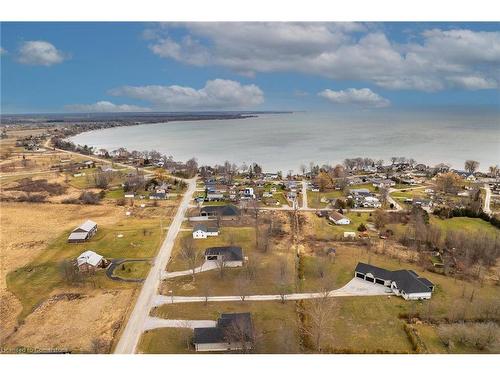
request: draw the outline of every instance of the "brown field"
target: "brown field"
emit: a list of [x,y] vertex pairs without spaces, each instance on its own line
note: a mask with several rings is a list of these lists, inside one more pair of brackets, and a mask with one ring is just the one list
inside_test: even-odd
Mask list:
[[65,231],[72,229],[82,222],[82,218],[90,217],[104,225],[116,223],[121,216],[122,208],[107,206],[91,206],[21,203],[2,203],[0,213],[0,245],[1,253],[0,258],[1,262],[0,295],[0,316],[3,324],[0,339],[6,336],[15,325],[16,317],[22,309],[19,302],[6,288],[6,275],[11,271],[24,266],[30,262],[37,256],[42,253],[46,246]]
[[98,351],[109,352],[113,340],[123,323],[125,314],[128,309],[134,293],[134,289],[122,289],[123,290],[100,291],[90,290],[88,294],[84,294],[75,299],[69,300],[57,294],[38,307],[10,337],[8,341],[9,347],[37,348],[44,351],[57,349],[58,350],[77,352],[96,352],[95,344],[98,339],[103,347]]

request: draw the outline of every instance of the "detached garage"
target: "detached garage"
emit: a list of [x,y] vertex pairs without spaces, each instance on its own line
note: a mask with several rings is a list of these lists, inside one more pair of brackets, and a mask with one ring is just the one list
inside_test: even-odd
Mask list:
[[421,277],[415,272],[411,270],[403,270],[391,271],[364,263],[358,263],[355,270],[355,277],[360,278],[368,282],[374,283],[388,287],[398,296],[402,296],[406,300],[415,300],[430,299],[433,291],[434,291],[434,284],[426,278]]

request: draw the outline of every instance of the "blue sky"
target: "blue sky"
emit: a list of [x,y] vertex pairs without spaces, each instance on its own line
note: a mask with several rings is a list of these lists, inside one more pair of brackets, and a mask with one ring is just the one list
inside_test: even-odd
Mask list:
[[450,107],[499,109],[500,61],[500,26],[493,23],[396,23],[344,24],[238,23],[178,24],[130,23],[1,23],[1,113],[55,112],[217,110],[397,110]]

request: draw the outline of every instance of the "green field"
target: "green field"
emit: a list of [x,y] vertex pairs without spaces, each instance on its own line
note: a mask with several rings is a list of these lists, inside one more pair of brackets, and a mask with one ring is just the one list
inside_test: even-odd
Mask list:
[[[204,295],[209,290],[210,295],[231,294],[238,294],[243,290],[247,293],[277,293],[277,282],[282,263],[287,263],[289,288],[293,286],[293,265],[294,260],[293,251],[287,246],[276,244],[266,253],[255,248],[255,227],[223,227],[219,236],[201,240],[195,240],[194,243],[200,254],[199,264],[202,265],[204,250],[209,247],[233,245],[242,247],[244,255],[248,260],[244,267],[232,268],[226,268],[222,278],[218,269],[196,274],[194,282],[191,276],[177,277],[166,282],[166,287],[178,295]],[[179,255],[180,247],[180,237],[174,245],[173,257],[167,268],[169,272],[186,270],[190,267]],[[255,274],[254,278],[247,277],[249,267]],[[191,232],[181,232],[179,237],[191,236]]]
[[151,264],[147,261],[132,261],[130,262],[125,262],[117,266],[114,271],[113,275],[126,279],[138,279],[145,278],[150,270]]
[[447,219],[441,219],[431,215],[430,223],[439,226],[443,231],[456,230],[472,232],[481,232],[492,236],[496,236],[500,235],[500,230],[496,228],[490,223],[478,218],[458,217]]
[[327,203],[320,202],[322,198],[325,198],[329,199],[336,198],[340,198],[344,196],[343,192],[340,190],[333,190],[335,191],[325,192],[317,192],[307,191],[307,196],[308,206],[312,208],[323,208],[327,206]]
[[366,212],[352,212],[345,214],[351,221],[351,223],[347,225],[336,225],[332,223],[331,224],[327,218],[320,218],[313,214],[308,215],[308,219],[312,228],[312,235],[317,239],[332,239],[333,237],[342,236],[344,232],[357,232],[358,227],[362,223],[366,224],[370,218],[370,213]]
[[[256,303],[242,302],[227,303],[223,302],[193,303],[174,305],[166,305],[159,307],[153,314],[157,316],[172,319],[193,319],[216,320],[221,313],[250,312],[255,327],[256,345],[255,353],[274,353],[278,354],[299,353],[299,345],[298,328],[296,323],[295,302],[282,303],[276,302],[260,302]],[[185,335],[190,333],[192,338],[192,331],[187,332],[182,329],[170,329],[166,331],[162,330],[151,331],[142,336],[140,352],[153,353],[171,353],[173,349],[181,349],[180,353],[194,353],[194,349],[186,350]]]

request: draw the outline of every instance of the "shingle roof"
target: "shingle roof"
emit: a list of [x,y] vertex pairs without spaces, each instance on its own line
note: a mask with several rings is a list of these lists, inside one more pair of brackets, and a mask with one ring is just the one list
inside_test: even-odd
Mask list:
[[218,320],[216,327],[204,328],[194,328],[194,338],[193,342],[196,344],[217,343],[222,343],[227,342],[232,339],[231,331],[234,326],[239,331],[237,336],[244,335],[247,340],[251,340],[253,331],[253,326],[250,313],[233,313],[227,314],[223,313]]
[[225,205],[223,206],[210,206],[202,207],[201,210],[202,213],[212,213],[219,214],[222,216],[236,216],[240,214],[239,209],[236,207],[232,205]]
[[207,248],[205,251],[205,256],[218,255],[222,255],[224,256],[224,260],[229,261],[242,261],[243,259],[243,253],[241,247],[231,246],[225,246],[223,247],[215,247]]
[[408,294],[411,293],[419,293],[428,292],[435,285],[427,279],[421,277],[415,272],[411,270],[401,270],[391,271],[371,265],[359,262],[354,271],[364,274],[371,273],[374,277],[389,281],[395,282],[398,289]]
[[392,275],[392,272],[388,270],[382,268],[367,264],[363,263],[358,263],[358,264],[355,269],[355,272],[359,272],[364,274],[371,273],[374,277],[386,280],[393,280],[391,279]]

